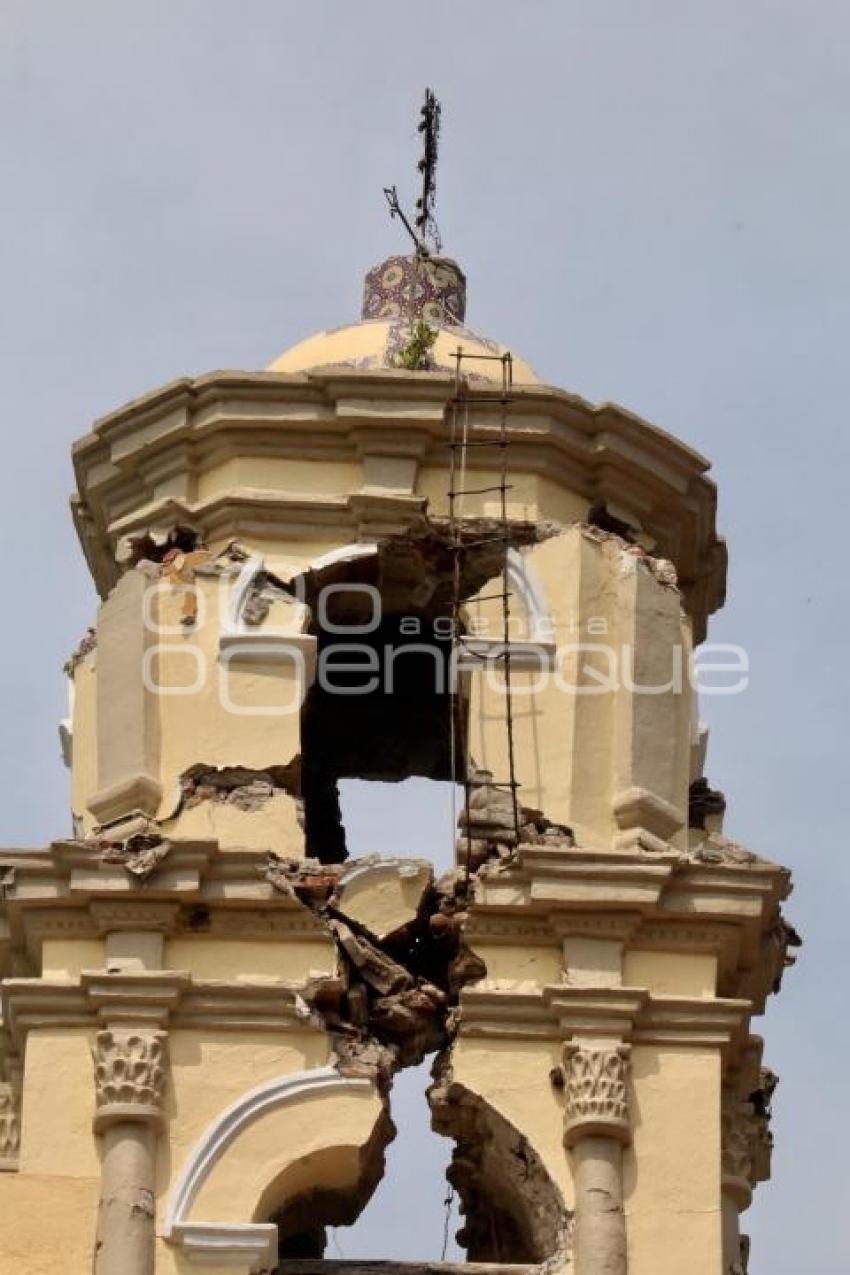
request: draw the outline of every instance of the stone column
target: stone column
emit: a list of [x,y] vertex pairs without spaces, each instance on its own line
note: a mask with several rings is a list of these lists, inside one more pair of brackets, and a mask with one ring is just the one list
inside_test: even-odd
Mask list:
[[583,1041],[566,1044],[564,1054],[566,1113],[564,1143],[572,1151],[575,1191],[575,1228],[573,1257],[576,1275],[626,1275],[628,1265],[625,1220],[623,1205],[622,1149],[631,1139],[628,1086],[630,1064],[628,1044]]
[[153,1275],[155,1256],[155,1184],[157,1132],[162,1120],[162,1104],[166,1079],[166,1034],[161,1031],[125,1029],[104,1029],[97,1033],[94,1055],[96,1092],[95,1132],[103,1136],[100,1198],[93,1275]]

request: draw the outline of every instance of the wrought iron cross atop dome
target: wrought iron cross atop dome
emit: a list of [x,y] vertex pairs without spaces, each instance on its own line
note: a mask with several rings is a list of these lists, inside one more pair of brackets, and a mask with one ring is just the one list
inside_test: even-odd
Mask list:
[[431,89],[426,89],[424,103],[420,111],[418,130],[422,137],[422,156],[418,162],[417,169],[421,176],[421,193],[416,202],[416,212],[412,224],[400,207],[396,186],[384,189],[392,217],[398,216],[413,240],[418,255],[425,256],[441,252],[441,242],[435,215],[436,191],[436,173],[441,114],[440,103]]

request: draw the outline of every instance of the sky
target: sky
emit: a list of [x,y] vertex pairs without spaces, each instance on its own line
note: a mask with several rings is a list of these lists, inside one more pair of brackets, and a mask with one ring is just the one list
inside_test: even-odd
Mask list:
[[[67,791],[55,730],[66,699],[60,667],[94,614],[95,598],[69,519],[70,445],[97,416],[177,375],[262,366],[304,335],[357,318],[362,273],[405,242],[387,216],[381,188],[396,182],[408,204],[414,196],[417,110],[427,83],[444,103],[437,211],[445,246],[469,275],[468,322],[526,356],[542,377],[594,400],[614,400],[653,420],[712,458],[720,494],[719,525],[730,544],[729,603],[712,622],[711,639],[745,645],[752,669],[748,692],[703,706],[712,729],[707,775],[728,796],[727,832],[796,874],[788,911],[806,943],[763,1023],[767,1060],[782,1077],[776,1098],[774,1172],[744,1221],[753,1238],[753,1270],[778,1275],[837,1275],[848,1268],[848,1102],[843,1076],[848,1058],[846,780],[848,727],[846,494],[850,443],[846,419],[850,293],[850,8],[840,0],[539,0],[417,4],[312,0],[0,0],[0,363],[3,453],[0,508],[10,590],[2,628],[3,844],[37,846],[68,832]],[[439,1257],[443,1185],[424,1172],[442,1153],[411,1115],[406,1143],[396,1143],[393,1180],[340,1250]],[[421,853],[426,847],[397,844],[398,817],[355,796],[349,800],[357,848]],[[394,791],[424,841],[443,841],[445,825],[420,785]],[[404,1210],[416,1174],[417,1208]]]

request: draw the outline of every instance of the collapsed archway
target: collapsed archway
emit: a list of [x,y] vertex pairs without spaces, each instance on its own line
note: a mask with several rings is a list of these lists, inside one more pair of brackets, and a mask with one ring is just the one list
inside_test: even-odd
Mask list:
[[[428,1092],[434,1131],[455,1141],[446,1178],[459,1197],[463,1223],[455,1239],[470,1263],[561,1266],[569,1247],[569,1215],[560,1190],[523,1133],[481,1096],[449,1078],[437,1081]],[[258,1206],[257,1220],[274,1222],[278,1229],[279,1275],[285,1275],[287,1264],[300,1259],[323,1260],[328,1254],[330,1228],[352,1228],[366,1210],[384,1174],[385,1150],[396,1129],[390,1122],[363,1148],[360,1176],[344,1190],[330,1186],[336,1170],[333,1150],[311,1156],[275,1183],[273,1192]],[[274,1209],[268,1203],[298,1180],[311,1182]],[[420,1189],[412,1173],[405,1179],[405,1191],[418,1209]],[[403,1260],[435,1265],[435,1255],[407,1251]],[[369,1254],[370,1260],[387,1260],[380,1239]]]
[[463,1225],[457,1236],[471,1262],[506,1264],[564,1264],[568,1250],[570,1216],[560,1189],[525,1135],[481,1095],[454,1080],[447,1055],[435,1065],[436,1079],[428,1094],[434,1129],[456,1142],[447,1176],[460,1197]]
[[341,1185],[339,1169],[340,1147],[331,1147],[314,1152],[298,1161],[270,1185],[257,1205],[255,1221],[270,1222],[277,1228],[278,1257],[280,1261],[299,1258],[320,1260],[325,1254],[329,1229],[353,1224],[367,1205],[384,1174],[386,1147],[395,1135],[395,1128],[386,1110],[382,1119],[377,1122],[368,1140],[355,1153],[358,1165],[355,1173],[346,1172],[347,1184]]

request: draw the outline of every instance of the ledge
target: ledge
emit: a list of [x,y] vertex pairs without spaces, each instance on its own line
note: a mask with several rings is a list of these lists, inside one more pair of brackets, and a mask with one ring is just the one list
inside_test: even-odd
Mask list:
[[[418,464],[447,467],[445,447],[449,431],[447,408],[454,391],[454,377],[431,373],[337,369],[307,374],[215,372],[201,378],[178,380],[102,418],[73,448],[78,491],[72,502],[78,531],[99,592],[104,596],[119,578],[115,554],[117,537],[155,515],[200,525],[207,536],[235,536],[272,523],[280,534],[298,536],[305,523],[351,540],[362,517],[356,502],[365,493],[342,490],[311,496],[299,491],[241,489],[198,502],[195,479],[222,449],[241,454],[361,465],[365,453],[408,454],[411,421],[416,427]],[[705,458],[663,431],[613,403],[594,405],[571,393],[550,386],[516,386],[507,423],[515,470],[542,474],[589,500],[626,501],[664,555],[674,561],[700,639],[708,615],[722,603],[725,588],[726,548],[715,532],[716,495]],[[400,504],[399,493],[368,493],[372,518],[391,525],[422,501],[414,491]],[[491,388],[469,387],[469,419],[482,436],[499,425]],[[472,468],[486,460],[473,455]],[[191,473],[186,450],[192,446]]]

